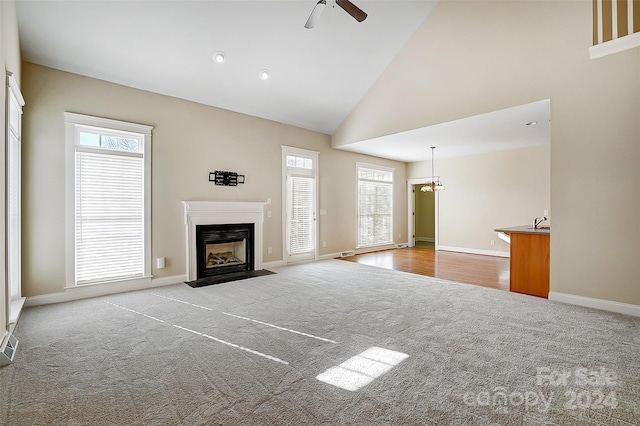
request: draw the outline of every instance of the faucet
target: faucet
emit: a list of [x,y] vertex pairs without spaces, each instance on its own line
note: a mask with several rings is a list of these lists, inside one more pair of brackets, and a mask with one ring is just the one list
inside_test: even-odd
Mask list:
[[538,229],[538,227],[542,222],[547,220],[547,217],[536,217],[533,221],[533,227],[534,229]]

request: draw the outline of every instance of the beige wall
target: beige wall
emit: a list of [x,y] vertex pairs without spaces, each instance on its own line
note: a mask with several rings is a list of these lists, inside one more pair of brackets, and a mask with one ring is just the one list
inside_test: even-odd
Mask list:
[[[447,189],[439,193],[439,246],[506,253],[510,252],[508,244],[498,238],[494,228],[524,225],[531,223],[534,217],[542,216],[544,211],[550,209],[550,147],[547,145],[535,147],[502,151],[470,156],[440,159],[436,161],[436,169]],[[410,163],[408,172],[410,179],[430,175],[431,162]],[[496,243],[491,245],[491,239]]]
[[640,175],[640,49],[636,48],[594,60],[590,59],[592,4],[586,1],[441,1],[408,43],[333,136],[333,146],[484,113],[543,99],[551,98],[551,208],[553,216],[551,243],[551,291],[640,305],[640,198],[637,194]]
[[[20,74],[21,70],[17,20],[15,9],[15,3],[11,1],[0,1],[0,69],[3,73],[0,91],[0,127],[2,135],[0,139],[0,163],[3,171],[0,175],[0,223],[6,224],[5,209],[5,168],[6,136],[6,87],[5,70],[13,73],[18,85],[20,85]],[[1,244],[0,249],[0,291],[0,340],[3,335],[2,331],[6,329],[7,314],[6,309],[7,298],[6,289],[6,259],[5,244]],[[6,241],[6,231],[4,226],[0,226],[0,241]]]
[[[433,192],[424,192],[420,191],[421,184],[414,187],[415,224],[414,233],[417,240],[421,238],[427,239],[431,242],[435,237],[435,197]],[[409,171],[414,164],[409,164]],[[409,178],[414,177],[409,174]]]
[[[23,62],[24,95],[26,100],[24,127],[24,177],[23,216],[24,244],[23,288],[26,297],[63,291],[65,280],[65,215],[64,112],[68,111],[154,126],[152,141],[152,258],[166,256],[166,269],[153,269],[153,277],[174,276],[185,273],[184,227],[181,200],[228,200],[261,201],[271,198],[271,218],[265,217],[264,262],[282,260],[281,177],[281,144],[319,151],[319,208],[327,210],[327,215],[319,217],[319,242],[327,241],[327,248],[320,248],[320,254],[329,254],[355,248],[356,161],[395,167],[397,181],[395,227],[401,235],[399,241],[406,241],[406,164],[332,149],[329,136],[299,128],[59,71]],[[215,170],[235,171],[246,176],[246,183],[237,187],[219,187],[208,181],[208,173]],[[273,247],[273,254],[267,254],[267,247]]]

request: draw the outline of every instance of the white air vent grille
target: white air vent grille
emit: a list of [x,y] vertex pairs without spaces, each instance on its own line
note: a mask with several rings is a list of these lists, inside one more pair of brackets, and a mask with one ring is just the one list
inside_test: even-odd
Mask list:
[[0,366],[8,365],[8,364],[12,363],[15,356],[16,348],[17,350],[18,340],[12,334],[8,334],[0,347]]
[[341,257],[348,257],[353,256],[355,255],[355,251],[346,251],[341,253]]

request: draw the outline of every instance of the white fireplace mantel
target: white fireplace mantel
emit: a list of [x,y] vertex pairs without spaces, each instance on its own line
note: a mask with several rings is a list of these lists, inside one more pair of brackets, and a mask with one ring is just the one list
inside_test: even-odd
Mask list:
[[218,201],[182,201],[184,208],[184,219],[186,235],[186,266],[187,280],[191,281],[197,279],[196,240],[196,225],[236,224],[245,223],[254,224],[254,270],[264,269],[262,263],[264,207],[266,202]]

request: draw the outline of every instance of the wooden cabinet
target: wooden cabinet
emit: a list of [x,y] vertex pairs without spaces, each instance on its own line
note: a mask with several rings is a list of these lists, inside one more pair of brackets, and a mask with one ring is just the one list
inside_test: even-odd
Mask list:
[[510,255],[510,291],[541,297],[547,298],[549,291],[549,270],[550,248],[550,236],[543,234],[517,233],[510,233],[511,240]]

